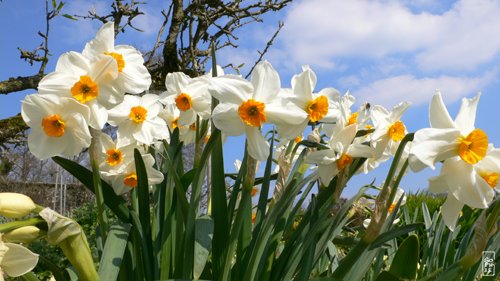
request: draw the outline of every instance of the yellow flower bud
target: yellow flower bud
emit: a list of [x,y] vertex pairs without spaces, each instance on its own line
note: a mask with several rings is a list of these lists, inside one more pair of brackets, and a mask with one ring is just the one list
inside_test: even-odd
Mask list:
[[25,195],[17,193],[0,193],[0,215],[10,218],[19,218],[27,215],[36,208],[34,203],[31,198]]
[[25,226],[13,230],[4,234],[3,236],[3,240],[7,242],[18,243],[25,243],[25,244],[29,243],[39,237],[40,229],[34,226]]

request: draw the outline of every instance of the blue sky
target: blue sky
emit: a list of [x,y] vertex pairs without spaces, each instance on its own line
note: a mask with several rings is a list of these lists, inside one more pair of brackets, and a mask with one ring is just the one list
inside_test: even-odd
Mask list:
[[[436,89],[440,89],[452,115],[456,114],[461,98],[474,96],[477,91],[482,92],[475,125],[487,132],[492,143],[500,144],[500,127],[497,121],[500,117],[500,78],[499,74],[500,50],[500,1],[478,0],[447,1],[437,0],[370,0],[349,1],[335,0],[298,0],[283,11],[266,17],[264,23],[251,25],[238,33],[240,47],[236,49],[227,49],[218,53],[218,60],[222,65],[230,63],[237,65],[244,63],[243,74],[247,72],[258,56],[257,50],[262,49],[277,27],[278,21],[283,21],[285,25],[278,38],[266,57],[280,73],[283,87],[289,87],[292,75],[301,71],[301,66],[308,63],[318,75],[318,90],[325,87],[333,87],[342,92],[349,90],[360,102],[367,101],[373,104],[381,104],[389,108],[401,101],[409,101],[413,103],[403,120],[410,132],[428,125],[428,102]],[[7,1],[0,2],[1,38],[8,38],[0,44],[0,81],[10,77],[36,74],[38,69],[19,59],[18,46],[31,51],[42,41],[37,32],[44,29],[44,1]],[[72,50],[81,51],[86,41],[92,38],[99,27],[100,23],[82,20],[72,21],[58,16],[51,24],[50,45],[52,57],[46,71],[52,71],[57,58],[61,53]],[[166,9],[167,1],[149,1],[143,9],[146,15],[137,17],[136,26],[142,28],[145,32],[131,30],[118,36],[117,43],[133,45],[142,50],[150,50],[162,21],[161,10]],[[68,1],[62,13],[83,15],[93,6],[97,12],[106,12],[112,1],[77,1]],[[0,97],[0,119],[11,116],[20,112],[20,101],[33,90]],[[413,190],[426,187],[426,179],[435,172],[427,171],[417,175],[409,174],[403,183],[405,189]],[[357,176],[346,193],[352,194],[357,186],[370,182],[375,175],[380,183],[384,175],[384,170],[367,176]],[[228,149],[228,162],[242,154],[240,150]],[[227,147],[241,147],[242,139],[235,138],[228,141]]]

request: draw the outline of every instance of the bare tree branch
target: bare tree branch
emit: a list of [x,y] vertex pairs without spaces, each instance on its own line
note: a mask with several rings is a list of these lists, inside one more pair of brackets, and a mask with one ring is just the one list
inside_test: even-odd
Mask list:
[[284,25],[284,23],[280,21],[278,25],[278,29],[275,32],[271,38],[267,43],[266,46],[262,52],[261,51],[257,51],[260,55],[258,59],[254,64],[250,70],[245,77],[246,80],[250,75],[258,63],[261,62],[264,56],[272,45],[275,39],[281,30]]

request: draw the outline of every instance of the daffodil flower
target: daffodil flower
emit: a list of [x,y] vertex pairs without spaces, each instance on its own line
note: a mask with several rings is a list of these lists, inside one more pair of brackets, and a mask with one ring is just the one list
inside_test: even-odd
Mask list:
[[100,136],[101,153],[100,156],[100,172],[112,172],[119,171],[121,167],[126,166],[129,162],[134,161],[134,151],[135,145],[129,144],[124,145],[117,141],[118,142],[113,141],[109,135],[102,133]]
[[12,277],[16,277],[21,276],[33,270],[33,269],[38,263],[39,256],[26,248],[20,245],[12,243],[4,243],[0,234],[0,281],[4,281],[4,273],[8,276]]
[[[389,207],[387,211],[387,216],[390,216],[393,212],[399,201],[401,200],[400,206],[404,205],[406,202],[407,198],[405,193],[403,189],[398,187],[394,198],[393,201]],[[371,223],[371,219],[368,218],[363,221],[363,226],[367,229],[370,223]],[[393,224],[397,224],[400,220],[401,219],[397,218],[393,221]]]
[[301,134],[310,122],[323,122],[332,123],[338,120],[340,114],[338,104],[333,101],[338,100],[340,94],[335,88],[327,88],[323,89],[316,94],[313,93],[317,80],[316,74],[307,66],[303,66],[303,72],[292,77],[292,91],[282,91],[279,102],[281,106],[292,110],[293,105],[297,116],[303,120],[300,124],[292,126],[286,125],[282,126],[278,126],[278,135],[283,139],[293,139]]
[[123,93],[109,86],[109,85],[117,76],[117,66],[115,61],[109,56],[100,56],[99,59],[92,63],[81,54],[74,52],[68,52],[59,57],[56,67],[55,72],[50,73],[40,81],[38,88],[39,94],[52,94],[63,97],[69,97],[74,99],[90,109],[90,116],[89,125],[94,128],[100,130],[107,121],[108,117],[107,108],[118,103],[119,100],[123,99]]
[[169,137],[166,122],[157,116],[162,106],[158,102],[158,95],[148,94],[141,97],[130,95],[126,95],[123,102],[110,110],[109,111],[109,123],[114,126],[118,126],[117,137],[122,145],[133,144],[137,142],[148,145],[150,145],[156,140],[165,139]]
[[118,73],[116,79],[105,87],[116,89],[121,94],[113,97],[114,104],[120,103],[123,99],[123,93],[138,94],[148,90],[151,84],[151,77],[147,69],[144,65],[144,60],[142,54],[132,46],[126,45],[119,45],[115,46],[114,22],[108,22],[101,27],[97,33],[94,39],[87,43],[82,53],[86,57],[92,61],[100,60],[100,56],[104,55],[115,60],[117,65],[117,69]]
[[394,155],[401,141],[407,133],[405,124],[401,120],[401,118],[408,108],[410,104],[407,102],[402,102],[394,107],[390,112],[382,106],[378,105],[373,106],[371,113],[371,117],[374,125],[374,131],[371,135],[371,140],[376,151],[376,157],[380,157],[387,149],[389,154]]
[[164,109],[161,110],[159,116],[165,121],[171,132],[177,128],[179,129],[179,140],[183,142],[185,145],[190,144],[195,142],[196,138],[196,124],[195,122],[188,125],[183,126],[179,124],[182,112],[177,108],[175,104],[166,104]]
[[28,139],[28,145],[31,152],[39,159],[46,159],[54,156],[61,155],[71,157],[80,153],[83,148],[87,148],[90,145],[91,137],[88,127],[88,123],[90,118],[90,110],[85,106],[73,99],[54,96],[55,95],[42,95],[34,94],[26,96],[23,102],[21,112],[23,119],[31,129]]
[[297,125],[303,122],[303,118],[297,112],[281,106],[274,102],[280,89],[280,80],[278,74],[274,69],[269,62],[265,61],[258,64],[252,73],[251,83],[240,77],[232,75],[228,75],[214,78],[210,80],[212,87],[211,94],[221,102],[213,111],[212,116],[215,126],[225,134],[231,136],[243,135],[246,132],[248,146],[248,152],[251,157],[257,160],[262,161],[266,159],[269,153],[269,144],[262,135],[260,130],[263,124],[267,122],[274,124],[278,126],[286,124]]
[[355,123],[344,128],[337,134],[333,135],[328,144],[329,149],[321,150],[312,152],[307,158],[306,161],[310,163],[314,163],[318,165],[318,170],[322,183],[326,185],[342,170],[347,167],[353,162],[354,158],[368,158],[373,157],[374,152],[372,148],[366,145],[353,143],[357,132],[357,126]]
[[197,116],[205,120],[210,118],[211,104],[211,97],[209,91],[209,86],[207,78],[203,77],[200,77],[192,79],[182,72],[176,72],[167,74],[165,84],[167,91],[161,94],[160,100],[164,105],[174,104],[180,112],[178,123],[181,126],[189,125],[195,123]]
[[[121,169],[119,171],[104,173],[105,177],[111,181],[111,184],[114,190],[117,195],[121,195],[137,187],[138,181],[136,170],[135,161],[131,161]],[[148,180],[148,184],[157,184],[163,182],[163,174],[155,169],[154,168],[155,160],[151,154],[144,154],[142,155],[146,170]]]
[[456,118],[452,120],[445,106],[439,91],[433,98],[430,107],[430,123],[432,128],[422,129],[416,132],[410,153],[410,166],[417,171],[426,166],[433,168],[436,162],[444,160],[440,175],[429,180],[429,189],[433,192],[439,193],[448,192],[448,196],[441,210],[446,225],[453,231],[461,209],[465,203],[474,208],[487,208],[493,199],[500,174],[500,151],[489,145],[487,136],[485,132],[474,127],[475,117],[480,94],[471,99],[464,98]]

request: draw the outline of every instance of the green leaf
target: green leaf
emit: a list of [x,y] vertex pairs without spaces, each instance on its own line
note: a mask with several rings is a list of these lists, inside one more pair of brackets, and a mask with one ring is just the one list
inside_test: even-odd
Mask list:
[[76,20],[78,19],[76,18],[75,17],[68,14],[63,14],[62,16],[69,19],[77,21]]
[[415,279],[416,276],[419,258],[419,240],[417,235],[411,235],[405,239],[399,247],[394,258],[389,271],[391,273],[395,276],[402,279]]
[[214,224],[212,219],[209,216],[205,215],[204,216],[197,218],[195,222],[195,236],[194,259],[194,279],[197,280],[199,279],[202,273],[208,258],[211,248],[214,229]]
[[100,261],[99,274],[100,280],[116,280],[120,270],[121,265],[127,244],[131,224],[116,224],[111,226],[108,235],[104,248],[103,255]]
[[[130,221],[130,213],[125,200],[120,196],[116,195],[112,187],[104,181],[102,179],[101,183],[103,188],[102,189],[105,204],[110,208],[122,222],[129,223]],[[85,186],[94,193],[93,175],[91,171],[75,162],[61,157],[56,156],[51,159],[62,167],[81,182]]]
[[375,241],[371,244],[369,248],[370,250],[375,249],[381,246],[386,242],[392,239],[408,234],[408,233],[416,230],[421,226],[424,224],[420,223],[415,223],[413,224],[409,224],[396,228],[390,230],[379,235]]
[[400,281],[400,279],[389,272],[385,271],[383,271],[377,278],[375,281]]

